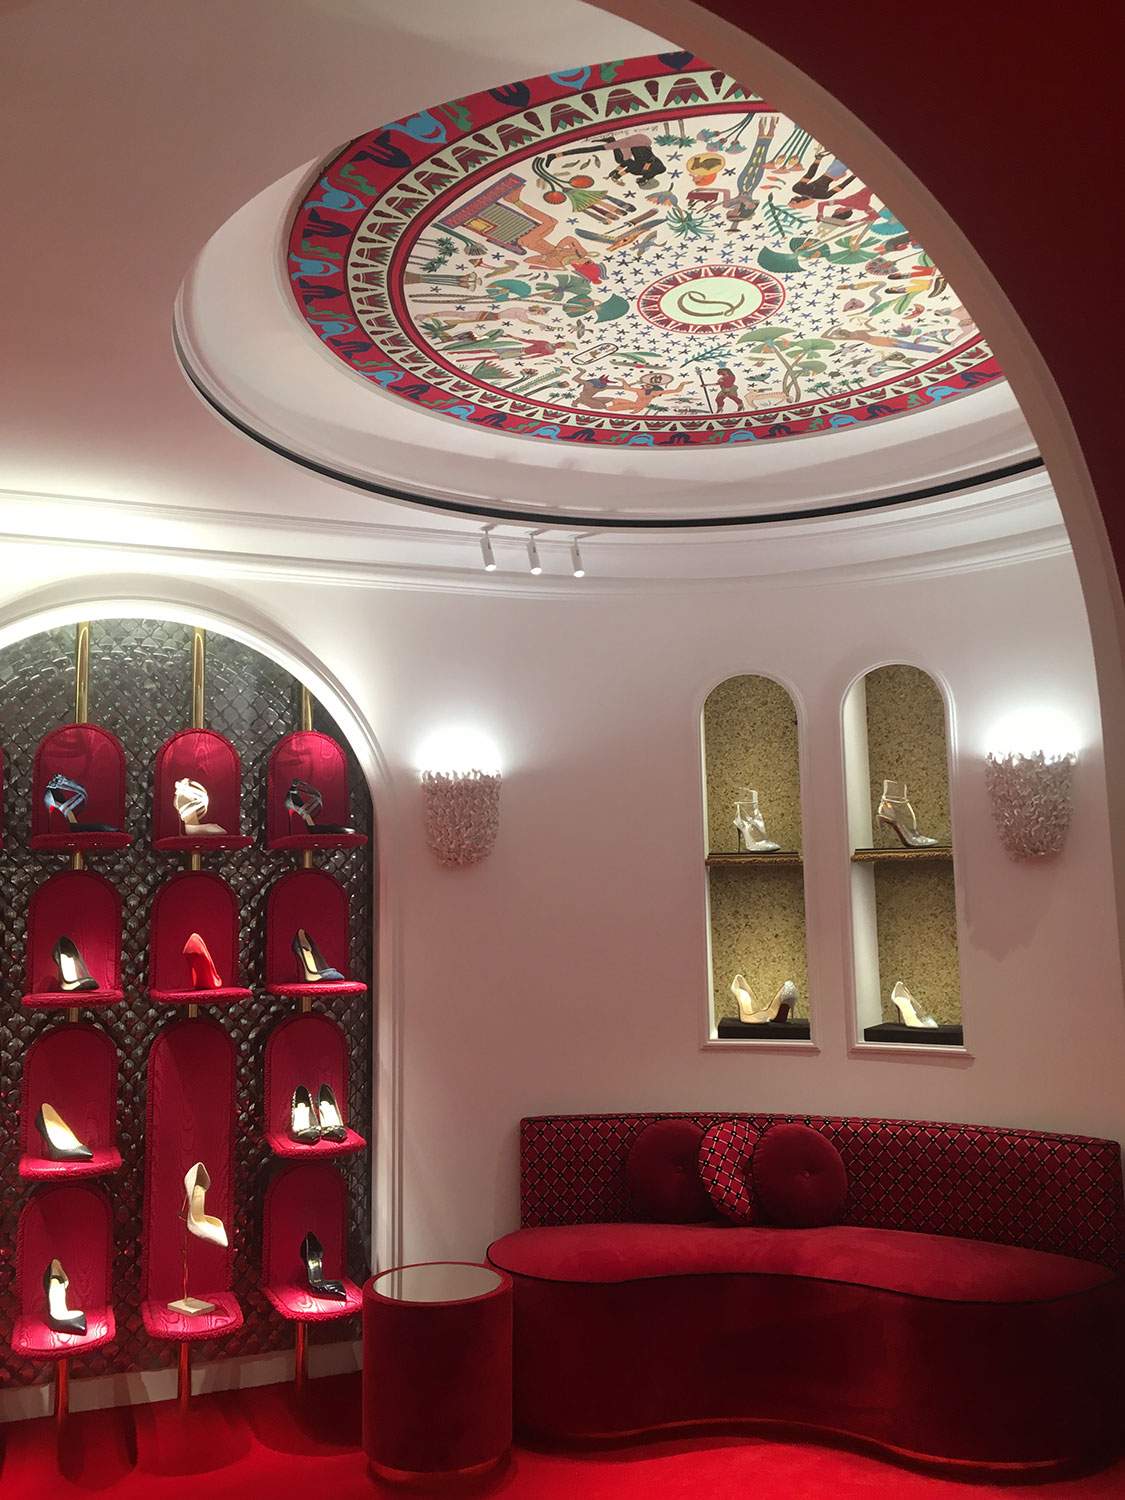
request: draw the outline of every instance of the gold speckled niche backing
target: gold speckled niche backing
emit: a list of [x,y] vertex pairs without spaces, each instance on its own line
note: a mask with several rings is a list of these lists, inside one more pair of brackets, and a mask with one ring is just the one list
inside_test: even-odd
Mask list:
[[[877,865],[874,873],[878,935],[879,973],[883,1020],[894,1021],[901,1019],[889,998],[891,987],[901,978],[918,1001],[940,1024],[960,1024],[961,1016],[953,861]],[[893,665],[873,670],[865,679],[872,819],[875,848],[901,848],[895,832],[877,823],[875,816],[884,779],[905,780],[920,832],[946,843],[951,841],[945,704],[941,693],[927,673],[908,665]]]
[[[787,850],[801,850],[800,784],[796,709],[786,690],[768,677],[745,675],[729,678],[710,693],[703,709],[703,730],[708,852],[737,852],[738,840],[733,821],[737,788],[756,787],[768,837]],[[771,1000],[784,982],[792,978],[800,993],[798,1016],[808,1017],[803,874],[801,866],[720,867],[709,870],[710,920],[714,1018],[737,1017],[737,1004],[728,987],[736,972],[743,972],[760,1004]]]

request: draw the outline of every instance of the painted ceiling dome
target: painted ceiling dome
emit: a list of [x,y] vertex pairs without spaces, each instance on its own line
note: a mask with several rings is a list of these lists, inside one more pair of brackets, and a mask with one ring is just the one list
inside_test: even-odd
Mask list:
[[566,70],[433,107],[363,135],[319,169],[293,220],[288,245],[290,284],[301,315],[326,348],[372,386],[454,420],[526,437],[583,444],[695,447],[791,437],[867,424],[946,401],[1003,378],[998,363],[945,278],[895,215],[828,147],[726,75],[685,52]]

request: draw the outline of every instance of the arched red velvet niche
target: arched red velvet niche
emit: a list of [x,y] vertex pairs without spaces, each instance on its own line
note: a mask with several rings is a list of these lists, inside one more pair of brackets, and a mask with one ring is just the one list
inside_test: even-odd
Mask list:
[[[270,1182],[265,1195],[263,1230],[262,1291],[277,1311],[288,1320],[314,1322],[335,1320],[358,1313],[363,1305],[360,1288],[345,1276],[347,1207],[345,1183],[338,1170],[324,1163],[309,1163],[284,1167]],[[342,1280],[347,1294],[346,1302],[316,1297],[308,1290],[304,1264],[300,1254],[301,1242],[310,1230],[324,1246],[323,1273],[326,1278]]]
[[305,1084],[315,1100],[320,1084],[329,1084],[346,1121],[348,1090],[347,1042],[341,1029],[324,1015],[310,1014],[288,1017],[272,1029],[265,1047],[265,1082],[266,1141],[274,1155],[293,1158],[338,1157],[365,1149],[366,1140],[348,1126],[344,1142],[321,1140],[309,1145],[296,1141],[290,1135],[292,1094],[298,1085]]
[[[237,749],[224,737],[210,729],[183,729],[169,738],[158,751],[154,777],[153,843],[155,849],[176,851],[240,849],[253,843],[252,837],[241,835],[241,764]],[[219,834],[193,834],[186,830],[174,805],[175,783],[182,779],[195,780],[207,790],[209,802],[208,811],[199,821],[222,827],[226,832]]]
[[[122,1001],[120,959],[121,905],[117,890],[107,879],[91,871],[65,871],[48,878],[33,892],[28,911],[26,989],[21,1002],[28,1007],[91,1007]],[[62,991],[53,952],[55,944],[64,934],[75,943],[99,988],[85,991]]]
[[[60,1184],[38,1189],[20,1214],[16,1250],[17,1301],[20,1309],[12,1332],[11,1347],[16,1355],[29,1358],[62,1358],[87,1352],[110,1342],[115,1336],[115,1318],[110,1304],[112,1233],[109,1202],[100,1189],[86,1184]],[[47,1324],[44,1272],[57,1257],[69,1279],[67,1306],[86,1313],[87,1330],[84,1335],[57,1332]]]
[[[107,1034],[87,1024],[62,1025],[38,1037],[28,1050],[23,1069],[21,1092],[19,1176],[25,1180],[91,1177],[116,1171],[122,1163],[115,1141],[118,1059],[116,1048]],[[80,1141],[93,1151],[90,1161],[58,1161],[46,1156],[46,1146],[35,1122],[37,1112],[44,1102],[53,1106]]]
[[[241,1327],[242,1312],[231,1289],[234,1233],[232,1156],[235,1102],[235,1057],[233,1043],[222,1027],[210,1019],[177,1019],[157,1037],[148,1055],[147,1082],[145,1185],[142,1255],[142,1316],[147,1333],[156,1338],[184,1341],[217,1337]],[[206,1197],[206,1211],[222,1219],[231,1243],[225,1248],[186,1234],[189,1295],[216,1304],[216,1311],[194,1317],[172,1310],[167,1304],[182,1297],[185,1231],[182,1213],[185,1173],[198,1161],[204,1162],[212,1181]]]
[[[112,733],[98,725],[86,723],[61,726],[41,738],[34,758],[30,848],[37,850],[70,851],[121,848],[132,843],[132,836],[124,831],[126,770],[123,747]],[[86,789],[86,801],[72,811],[77,823],[105,823],[111,831],[83,831],[72,826],[59,811],[48,808],[43,799],[50,780],[59,773]]]
[[[251,991],[239,984],[238,902],[233,890],[218,876],[208,872],[194,871],[178,874],[161,886],[154,897],[151,918],[149,993],[154,1001],[177,1004],[222,1004],[251,998]],[[204,940],[223,985],[220,989],[191,987],[191,964],[183,951],[185,942],[194,932]]]
[[292,948],[293,936],[302,927],[315,943],[324,961],[346,976],[348,972],[349,940],[347,895],[339,882],[321,869],[299,869],[282,876],[270,889],[267,900],[266,951],[266,986],[270,993],[284,997],[349,995],[366,992],[367,984],[350,979],[307,982],[299,979],[300,968]]
[[314,831],[301,817],[286,806],[287,796],[294,781],[302,781],[315,788],[324,801],[312,818],[316,824],[350,826],[349,800],[346,759],[342,747],[329,736],[315,731],[298,731],[282,738],[271,753],[267,777],[267,846],[272,849],[324,849],[362,845],[368,841],[366,835],[357,832],[335,833]]

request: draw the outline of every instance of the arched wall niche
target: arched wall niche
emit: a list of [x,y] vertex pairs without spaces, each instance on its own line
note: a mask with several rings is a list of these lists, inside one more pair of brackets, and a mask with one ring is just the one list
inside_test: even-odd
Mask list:
[[[752,19],[728,20],[723,12],[737,9],[727,0],[591,0],[591,4],[669,37],[753,86],[823,139],[831,142],[907,223],[952,282],[1000,359],[1047,466],[1077,562],[1093,645],[1103,733],[1117,920],[1118,969],[1114,979],[1119,994],[1124,993],[1125,957],[1125,595],[1099,498],[1068,405],[1041,350],[1001,284],[963,229],[910,166],[853,111],[811,75],[745,27],[752,25],[765,36],[784,35],[786,18],[755,14]],[[863,27],[848,19],[857,47],[863,47]],[[921,105],[914,116],[922,124]],[[903,109],[910,107],[903,90]]]
[[[842,720],[849,840],[852,851],[851,894],[855,1005],[854,1043],[859,1046],[963,1047],[961,989],[957,933],[958,907],[952,836],[951,784],[953,736],[952,702],[947,684],[935,674],[911,663],[893,661],[872,667],[852,681],[843,701]],[[892,990],[901,983],[910,994],[900,1007],[892,999]],[[915,1027],[913,1019],[930,1015],[937,1026]]]
[[261,653],[296,678],[328,712],[358,760],[371,799],[378,854],[372,859],[377,930],[373,935],[378,1001],[373,1032],[373,1109],[369,1129],[373,1139],[371,1253],[373,1269],[398,1263],[402,1257],[402,940],[398,883],[400,824],[396,795],[386,759],[373,728],[347,687],[276,620],[223,590],[192,579],[161,577],[161,594],[155,595],[148,580],[125,573],[100,575],[96,582],[74,579],[28,591],[0,610],[0,650],[29,636],[82,621],[147,618],[197,626],[227,636]]
[[[776,678],[760,673],[741,673],[725,678],[708,692],[701,711],[701,755],[703,772],[710,981],[708,1039],[722,1043],[785,1046],[810,1044],[801,804],[801,717],[794,693]],[[799,1000],[787,1019],[746,1024],[731,984],[741,974],[760,1009],[765,1010],[788,981],[796,986]]]

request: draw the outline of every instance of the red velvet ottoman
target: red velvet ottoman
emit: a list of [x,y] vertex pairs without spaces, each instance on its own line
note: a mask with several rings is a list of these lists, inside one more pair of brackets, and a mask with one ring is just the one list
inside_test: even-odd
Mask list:
[[483,1265],[439,1262],[395,1268],[370,1279],[364,1290],[363,1440],[371,1472],[379,1478],[409,1480],[423,1476],[479,1472],[503,1460],[512,1441],[512,1284],[508,1275]]

